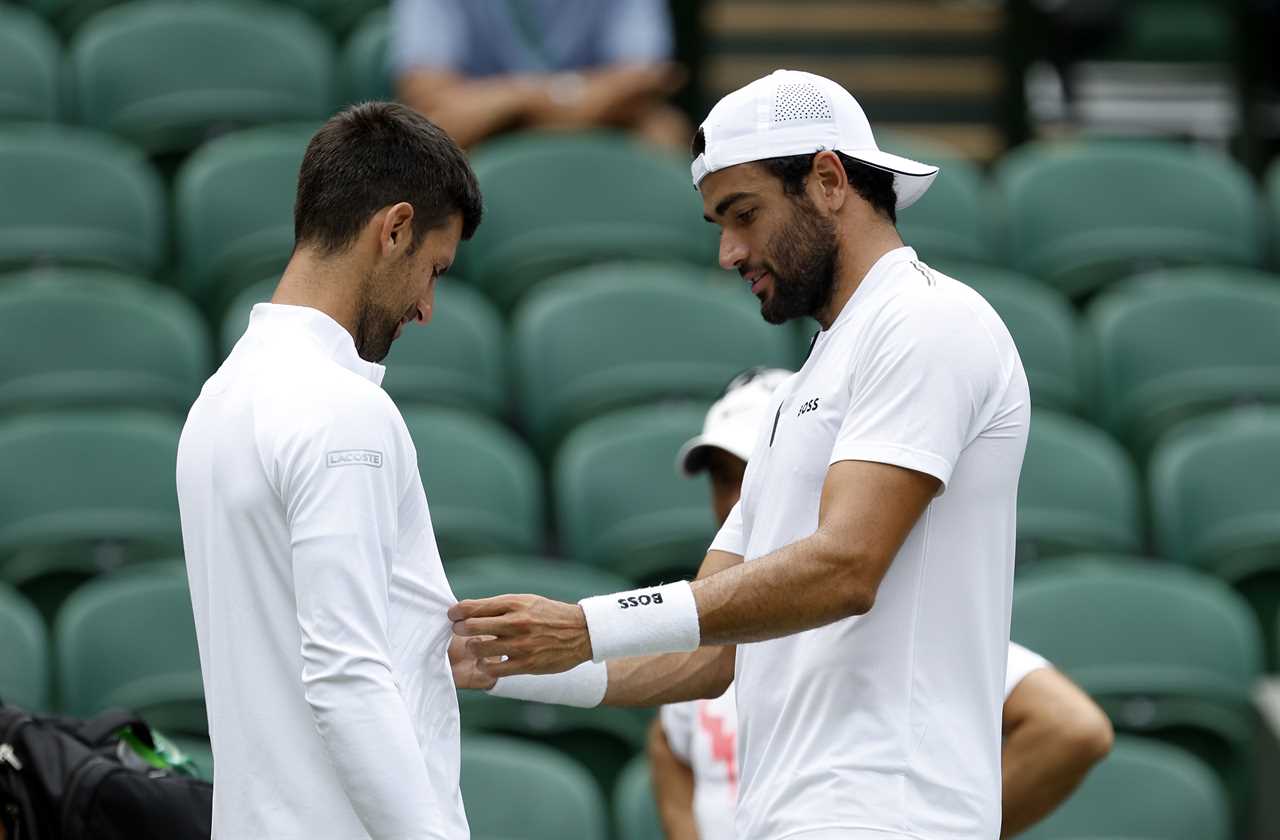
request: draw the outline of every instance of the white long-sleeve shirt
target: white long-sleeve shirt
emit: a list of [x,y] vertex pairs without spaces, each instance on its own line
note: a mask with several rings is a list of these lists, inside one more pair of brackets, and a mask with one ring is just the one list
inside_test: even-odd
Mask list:
[[380,387],[383,367],[359,359],[349,332],[325,314],[309,307],[258,304],[247,332],[192,406],[178,448],[177,485],[215,765],[214,840],[457,840],[470,836],[459,790],[459,714],[447,654],[451,628],[445,612],[455,601],[442,569],[412,441],[395,405]]

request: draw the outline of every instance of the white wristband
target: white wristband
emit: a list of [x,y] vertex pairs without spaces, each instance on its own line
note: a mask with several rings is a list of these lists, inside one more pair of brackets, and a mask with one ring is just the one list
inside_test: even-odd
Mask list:
[[585,662],[565,672],[545,675],[517,675],[500,678],[487,693],[500,697],[587,708],[598,706],[603,701],[607,688],[608,675],[605,663]]
[[586,598],[579,602],[585,615],[592,647],[593,661],[600,662],[614,658],[695,650],[700,644],[700,627],[696,604],[690,584],[685,580],[676,583]]

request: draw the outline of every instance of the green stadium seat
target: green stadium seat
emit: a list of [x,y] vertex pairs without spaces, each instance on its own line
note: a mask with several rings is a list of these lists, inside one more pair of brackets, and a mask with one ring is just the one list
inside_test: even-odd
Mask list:
[[1070,302],[1059,292],[1028,277],[999,269],[971,266],[952,275],[978,290],[1002,318],[1014,339],[1028,377],[1033,403],[1036,407],[1076,413],[1082,411],[1085,404],[1080,370],[1078,329]]
[[292,120],[319,120],[328,117],[333,103],[334,50],[326,33],[299,11],[267,3],[177,3],[160,2],[131,2],[97,15],[78,30],[70,45],[70,63],[81,121],[128,137],[154,154],[185,152],[213,134],[234,127]]
[[0,270],[51,262],[102,265],[151,275],[162,263],[165,247],[165,199],[159,177],[138,152],[109,137],[90,131],[50,125],[46,126],[13,126],[0,128],[0,194],[6,198],[0,204]]
[[290,6],[304,12],[310,17],[324,26],[327,30],[336,35],[343,35],[353,30],[368,15],[385,9],[388,0],[280,0],[285,5]]
[[[1273,627],[1280,616],[1280,484],[1280,407],[1234,410],[1188,422],[1169,435],[1154,452],[1148,476],[1154,529],[1158,550],[1170,559],[1206,570],[1228,581],[1250,601],[1264,627]],[[1280,648],[1272,647],[1275,639],[1267,637],[1271,667],[1280,671]]]
[[1172,565],[1146,563],[1043,570],[1014,587],[1012,638],[1045,656],[1089,693],[1107,712],[1118,730],[1153,736],[1190,749],[1214,767],[1226,781],[1241,814],[1247,801],[1256,720],[1251,694],[1262,667],[1262,642],[1258,625],[1245,600],[1216,578]]
[[[648,712],[603,706],[587,709],[512,700],[474,691],[459,692],[463,728],[467,730],[497,732],[540,741],[577,760],[592,773],[604,790],[610,790],[626,762],[644,743]],[[489,556],[464,560],[447,568],[451,589],[459,600],[489,597],[502,594],[535,594],[572,604],[588,596],[630,589],[631,585],[626,579],[597,568],[543,558],[510,556]]]
[[387,11],[381,9],[371,12],[361,20],[343,47],[339,60],[344,99],[347,103],[374,100],[390,100],[395,98],[394,86],[388,62],[389,24]]
[[220,311],[236,293],[267,276],[279,276],[290,258],[294,243],[293,209],[301,160],[316,126],[307,124],[255,128],[220,137],[196,150],[184,161],[175,179],[175,218],[182,282],[188,294]]
[[20,587],[48,614],[71,584],[129,561],[168,558],[181,553],[181,533],[173,473],[181,424],[172,416],[127,412],[80,412],[71,414],[30,414],[0,421],[0,503],[0,578]]
[[23,4],[31,8],[51,24],[64,39],[70,36],[87,20],[106,8],[120,4],[127,0],[20,0]]
[[34,606],[21,594],[6,584],[0,583],[0,639],[4,640],[4,655],[0,657],[0,701],[35,711],[46,711],[48,706],[50,648],[44,621]]
[[1138,473],[1128,454],[1101,430],[1075,418],[1044,411],[1033,412],[1028,443],[1019,484],[1017,558],[1020,570],[1035,562],[1083,551],[1137,553],[1142,545]]
[[665,840],[665,835],[657,808],[652,787],[650,763],[644,755],[637,755],[623,771],[613,793],[612,802],[618,840]]
[[1085,332],[1095,358],[1099,416],[1103,423],[1140,454],[1146,453],[1161,434],[1183,419],[1234,404],[1280,400],[1280,282],[1268,275],[1206,270],[1167,273],[1129,284],[1100,297],[1086,314]]
[[183,576],[163,572],[153,576],[133,574],[117,578],[109,575],[90,582],[73,592],[58,613],[55,632],[60,707],[68,714],[87,717],[110,707],[135,709],[149,724],[166,733],[205,734],[207,726],[195,625],[187,582]]
[[204,321],[190,303],[172,290],[109,271],[85,269],[35,269],[0,282],[0,412],[70,408],[132,407],[172,411],[184,415],[210,371],[210,337]]
[[607,840],[609,835],[604,797],[587,774],[570,760],[547,747],[505,737],[478,734],[464,737],[462,748],[461,788],[473,840]]
[[[387,369],[382,386],[400,405],[429,404],[473,409],[497,416],[505,413],[508,400],[504,324],[499,313],[481,293],[460,283],[446,280],[438,284],[432,320],[427,326],[407,325],[400,338],[395,341],[384,363]],[[244,290],[228,308],[222,329],[222,353],[228,354],[245,331],[253,304],[269,301],[279,280],[273,277]]]
[[566,440],[555,460],[553,475],[559,534],[566,552],[578,561],[610,569],[640,585],[695,576],[716,531],[705,481],[688,479],[676,473],[675,455],[683,443],[701,431],[706,408],[701,404],[660,404],[629,409],[595,419],[579,427]]
[[569,561],[533,555],[491,554],[471,557],[449,565],[448,576],[452,591],[458,600],[484,598],[502,594],[535,594],[569,603],[575,603],[583,598],[632,588],[632,584],[625,578],[603,569]]
[[1032,143],[1010,153],[995,168],[995,184],[1000,206],[990,222],[1003,225],[1011,266],[1047,281],[1076,298],[1145,267],[1215,263],[1252,266],[1261,260],[1260,228],[1253,182],[1241,168],[1226,157],[1171,144],[1134,142],[1064,144]]
[[684,260],[709,268],[715,265],[717,241],[713,227],[701,221],[702,209],[685,160],[665,157],[624,137],[602,134],[574,136],[536,134],[504,138],[477,150],[471,160],[486,200],[486,219],[465,251],[465,277],[480,286],[504,308],[509,308],[538,281],[581,265],[615,259],[651,259]]
[[1028,831],[1017,836],[1023,840],[1222,840],[1232,838],[1227,797],[1213,771],[1193,755],[1173,746],[1142,738],[1120,736],[1108,757],[1087,776],[1082,784],[1063,805]]
[[758,303],[744,288],[708,283],[706,271],[675,265],[622,264],[587,268],[567,274],[535,291],[516,314],[513,326],[513,347],[522,411],[527,430],[541,450],[548,453],[571,427],[611,409],[667,398],[714,399],[729,379],[751,365],[789,368],[796,360],[793,331],[769,326],[761,317]]
[[994,260],[983,224],[982,199],[985,187],[983,177],[977,165],[950,147],[906,135],[884,132],[879,139],[879,145],[889,152],[940,166],[940,173],[923,197],[910,207],[898,213],[898,228],[904,242],[915,249],[923,261],[932,264],[951,261],[989,262]]
[[19,7],[6,5],[0,7],[0,121],[54,121],[60,114],[61,76],[61,48],[56,35],[44,21],[34,13]]
[[416,447],[419,467],[440,552],[446,562],[468,556],[507,551],[533,553],[543,548],[541,478],[537,462],[521,440],[504,427],[486,416],[455,409],[416,406],[403,409],[403,416]]

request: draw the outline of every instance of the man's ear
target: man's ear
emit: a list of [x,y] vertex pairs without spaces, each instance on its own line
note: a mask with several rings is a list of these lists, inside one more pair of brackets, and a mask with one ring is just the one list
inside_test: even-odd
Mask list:
[[812,198],[833,213],[839,211],[846,201],[849,189],[847,173],[837,154],[831,151],[822,151],[815,156],[809,181],[818,193]]
[[383,257],[391,257],[407,251],[411,243],[413,233],[412,222],[414,211],[412,205],[406,202],[399,202],[388,209],[382,219],[379,231],[379,248]]

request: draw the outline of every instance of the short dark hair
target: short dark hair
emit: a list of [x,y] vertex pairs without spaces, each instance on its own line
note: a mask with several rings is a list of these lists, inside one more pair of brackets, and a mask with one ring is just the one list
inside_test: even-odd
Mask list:
[[[843,166],[850,184],[861,198],[869,202],[875,210],[896,224],[896,209],[897,199],[893,173],[856,160],[837,150],[837,155]],[[781,180],[785,194],[794,198],[803,195],[805,182],[817,153],[770,158],[758,161],[770,173]],[[695,158],[705,151],[705,136],[700,128],[695,135],[692,146],[692,153]]]
[[[854,159],[841,152],[834,152],[842,163],[849,182],[858,195],[872,205],[875,210],[896,224],[896,206],[897,200],[893,173]],[[805,182],[811,170],[816,153],[766,159],[759,162],[768,171],[782,181],[784,193],[793,197],[803,195]]]
[[311,138],[301,165],[294,211],[295,247],[306,243],[330,255],[348,248],[372,216],[383,208],[404,200],[415,208],[412,225],[415,249],[429,231],[441,227],[455,212],[462,215],[462,239],[470,239],[482,218],[482,200],[477,181],[464,153],[444,131],[414,110],[392,102],[367,102],[347,108],[330,118]]

